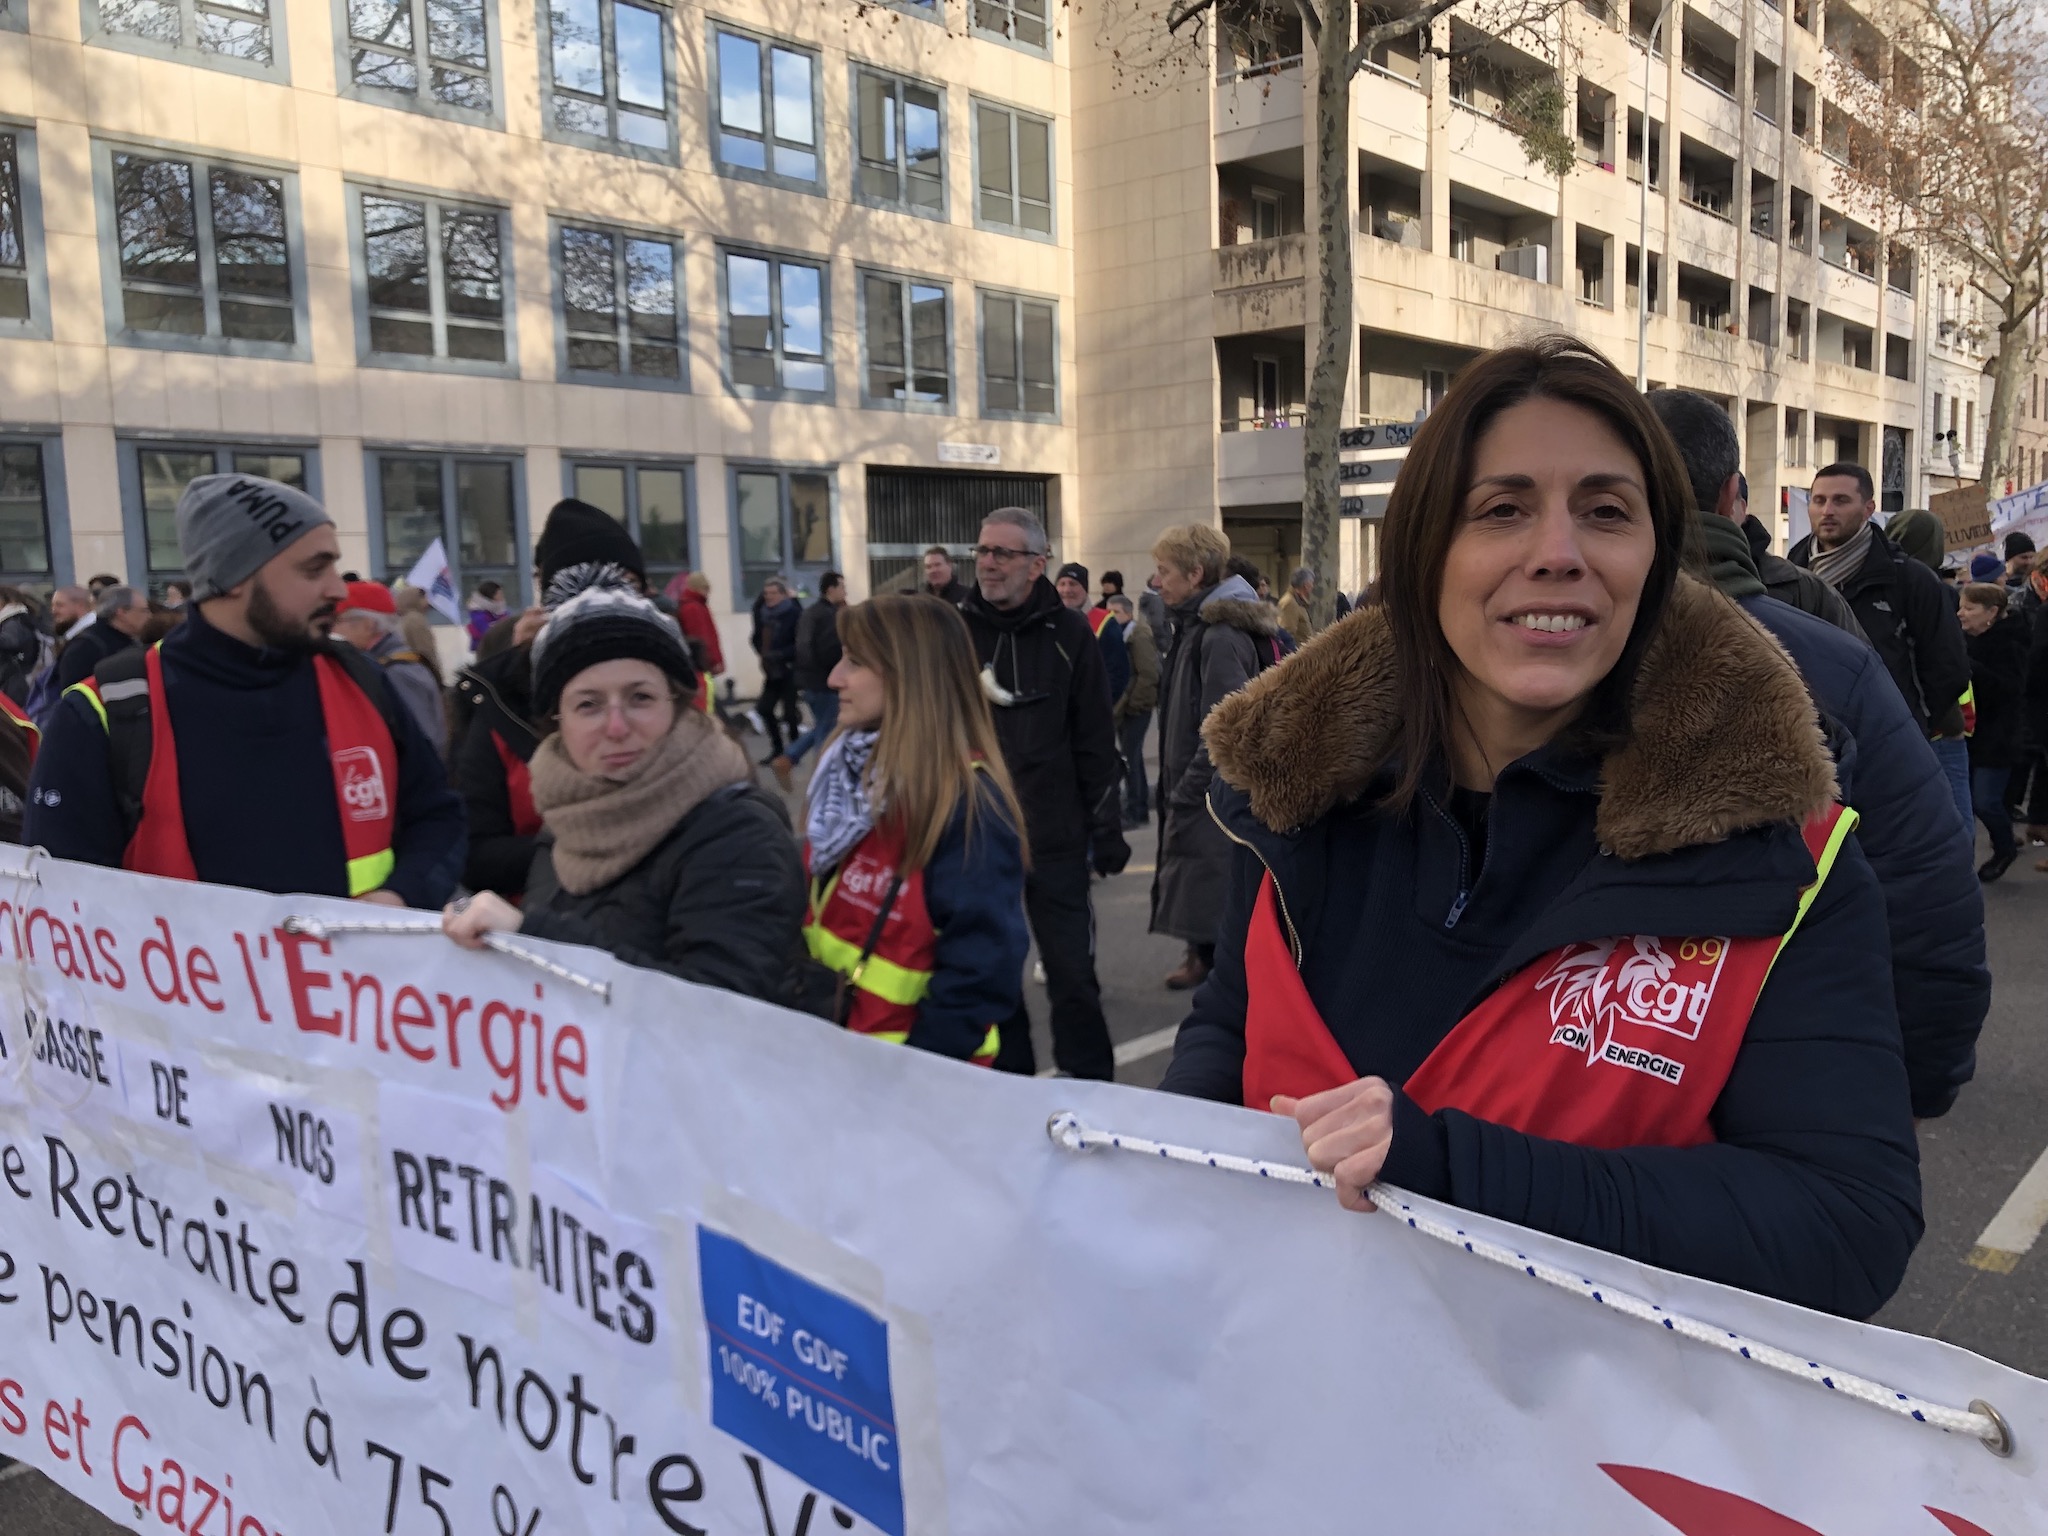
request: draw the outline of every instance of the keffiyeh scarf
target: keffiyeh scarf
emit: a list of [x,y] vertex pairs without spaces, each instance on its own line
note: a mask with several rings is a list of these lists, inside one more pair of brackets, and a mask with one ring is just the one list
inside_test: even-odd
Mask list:
[[878,738],[878,731],[867,730],[846,732],[828,746],[818,760],[810,783],[806,833],[810,850],[810,868],[814,878],[835,867],[873,829],[875,813],[864,778]]

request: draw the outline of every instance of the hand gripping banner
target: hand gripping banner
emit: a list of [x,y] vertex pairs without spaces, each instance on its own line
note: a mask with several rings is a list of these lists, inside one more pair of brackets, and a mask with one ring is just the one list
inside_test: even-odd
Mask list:
[[1004,1078],[558,945],[463,953],[414,915],[161,880],[13,855],[0,884],[0,1446],[135,1531],[206,1536],[509,1536],[1346,1532],[2028,1536],[2048,1529],[2048,1385],[1962,1351],[1679,1277],[1386,1191],[1381,1215],[1350,1215],[1307,1179],[1290,1122],[1110,1085]]

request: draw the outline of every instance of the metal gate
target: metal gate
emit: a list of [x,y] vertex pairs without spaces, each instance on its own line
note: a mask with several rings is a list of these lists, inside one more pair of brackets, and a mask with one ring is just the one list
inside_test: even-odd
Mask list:
[[[1022,507],[1048,521],[1046,477],[950,471],[918,471],[867,468],[867,547],[871,593],[912,591],[921,583],[923,551],[935,545],[945,547],[961,567],[961,580],[973,582],[969,553],[986,513],[1004,505]],[[1048,523],[1048,535],[1056,538],[1058,532]]]

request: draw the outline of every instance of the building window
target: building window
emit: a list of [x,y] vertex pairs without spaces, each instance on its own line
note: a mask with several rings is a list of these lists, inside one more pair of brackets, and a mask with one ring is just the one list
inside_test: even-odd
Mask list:
[[733,472],[733,501],[740,596],[750,602],[768,577],[780,577],[795,590],[812,591],[815,578],[833,566],[832,479],[829,472],[759,467],[736,467]]
[[511,371],[504,262],[505,216],[501,210],[471,208],[359,189],[355,193],[360,228],[362,325],[358,337],[363,358],[385,364],[416,359],[426,364],[500,373]]
[[610,513],[627,528],[643,552],[651,591],[665,587],[671,577],[694,567],[691,473],[687,465],[575,459],[569,463],[568,490],[574,497]]
[[506,593],[527,600],[529,580],[525,511],[519,495],[516,458],[373,452],[369,454],[373,544],[386,581],[402,580],[437,538],[442,540],[457,593],[466,594],[484,580],[497,580]]
[[345,9],[346,36],[344,78],[369,99],[487,119],[494,110],[489,28],[484,0],[338,0]]
[[546,13],[545,57],[549,60],[547,87],[551,131],[565,139],[598,147],[672,158],[675,144],[666,8],[629,3],[625,0],[550,0]]
[[592,382],[627,382],[679,385],[683,382],[677,279],[681,253],[672,241],[582,226],[563,225],[560,233],[561,293],[565,373]]
[[729,251],[724,254],[728,371],[731,384],[741,389],[823,394],[830,392],[826,331],[824,269],[818,264],[775,256]]
[[274,37],[269,0],[84,0],[84,31],[86,40],[178,55],[188,60],[266,76],[282,73],[281,38]]
[[863,333],[865,346],[864,399],[869,403],[944,407],[951,402],[948,289],[936,284],[879,273],[862,274]]
[[982,225],[1049,237],[1053,231],[1051,123],[990,103],[976,102],[977,222]]
[[295,200],[291,177],[187,158],[170,158],[102,148],[109,179],[119,282],[109,307],[110,332],[117,341],[278,356],[298,352],[304,325],[293,273],[294,255],[289,203]]
[[979,34],[1013,42],[1043,52],[1048,46],[1047,0],[971,0],[973,30]]
[[942,217],[945,209],[943,154],[942,92],[937,88],[862,70],[856,72],[857,194],[866,201]]
[[39,216],[34,138],[28,131],[0,123],[0,335],[48,336],[49,314],[47,279]]
[[220,473],[248,474],[275,480],[319,496],[314,451],[295,446],[135,441],[123,445],[122,470],[127,515],[124,540],[130,572],[141,572],[152,595],[160,597],[167,582],[186,575],[175,523],[175,509],[189,482],[201,476]]
[[808,51],[718,27],[714,28],[717,118],[716,155],[722,171],[807,187],[815,186],[820,179],[817,128],[819,113],[817,57]]
[[986,292],[981,295],[982,317],[983,414],[1053,418],[1057,416],[1057,354],[1055,306],[1052,302]]
[[53,557],[54,543],[51,535],[53,476],[45,466],[53,465],[58,456],[55,443],[0,439],[0,581],[10,585],[51,586],[60,574]]

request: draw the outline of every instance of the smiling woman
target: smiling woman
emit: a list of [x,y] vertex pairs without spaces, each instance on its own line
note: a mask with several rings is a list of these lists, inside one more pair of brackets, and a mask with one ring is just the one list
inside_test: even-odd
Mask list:
[[1922,1226],[1907,1086],[1884,951],[1884,903],[1835,796],[1835,764],[1803,682],[1778,646],[1720,594],[1684,573],[1688,486],[1676,450],[1646,403],[1601,356],[1556,336],[1484,357],[1467,370],[1415,438],[1385,516],[1383,604],[1344,620],[1212,711],[1203,731],[1218,772],[1208,808],[1237,848],[1212,973],[1179,1035],[1165,1088],[1287,1114],[1352,1209],[1375,1179],[1631,1257],[1847,1315],[1868,1315],[1895,1289]]

